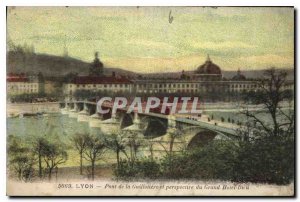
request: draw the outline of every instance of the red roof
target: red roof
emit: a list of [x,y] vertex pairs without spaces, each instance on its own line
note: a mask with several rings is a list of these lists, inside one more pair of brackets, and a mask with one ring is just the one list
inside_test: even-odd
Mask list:
[[29,81],[28,78],[22,77],[13,77],[11,78],[7,78],[7,82],[28,82]]
[[8,73],[7,76],[10,77],[25,77],[25,74],[23,73],[18,73],[20,74],[14,73]]
[[124,77],[107,77],[89,76],[78,76],[80,77],[76,77],[73,81],[73,83],[78,84],[129,84],[133,82]]
[[18,74],[12,73],[8,73],[7,76],[7,82],[28,82],[29,80],[25,75],[24,73]]

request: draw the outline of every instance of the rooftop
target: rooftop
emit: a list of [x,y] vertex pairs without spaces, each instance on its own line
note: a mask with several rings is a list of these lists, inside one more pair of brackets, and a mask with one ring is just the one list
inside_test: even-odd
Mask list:
[[79,76],[75,78],[72,83],[77,84],[128,84],[132,83],[132,81],[124,77],[119,77],[109,76],[111,77],[103,76]]

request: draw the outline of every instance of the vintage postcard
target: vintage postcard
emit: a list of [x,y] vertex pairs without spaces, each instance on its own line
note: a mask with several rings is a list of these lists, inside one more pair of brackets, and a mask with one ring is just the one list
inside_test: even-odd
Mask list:
[[294,196],[295,174],[295,102],[294,7],[71,7],[7,7],[7,63],[6,72],[7,104],[6,108],[7,132],[7,195],[12,196]]

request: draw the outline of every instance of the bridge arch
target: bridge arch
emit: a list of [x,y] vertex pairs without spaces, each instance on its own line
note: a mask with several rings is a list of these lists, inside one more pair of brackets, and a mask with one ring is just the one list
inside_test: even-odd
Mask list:
[[120,121],[120,128],[122,129],[127,127],[133,124],[134,117],[133,114],[125,113],[123,114],[122,115]]
[[195,134],[187,144],[187,149],[190,149],[195,148],[200,146],[201,147],[207,144],[215,139],[215,138],[218,134],[217,132],[208,130],[203,130],[205,131],[201,131]]
[[141,121],[142,123],[146,121],[147,121],[147,125],[144,134],[145,137],[149,137],[153,138],[165,135],[167,131],[168,127],[168,121],[169,120],[156,117],[144,117]]
[[200,126],[188,126],[183,129],[182,132],[183,133],[181,137],[182,138],[184,139],[186,145],[186,149],[191,149],[196,147],[203,146],[214,140],[219,139],[226,140],[231,139],[224,134],[219,132],[220,131],[211,130],[203,128]]

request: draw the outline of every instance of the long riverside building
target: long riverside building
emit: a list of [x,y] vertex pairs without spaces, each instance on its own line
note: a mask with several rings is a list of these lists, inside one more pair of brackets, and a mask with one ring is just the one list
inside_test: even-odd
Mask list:
[[[64,85],[64,92],[67,97],[72,97],[77,90],[105,91],[110,92],[121,92],[149,94],[154,93],[202,93],[211,92],[209,93],[230,92],[238,93],[246,91],[255,91],[259,88],[258,84],[258,80],[249,80],[238,70],[236,75],[229,80],[223,78],[222,72],[220,67],[212,62],[212,61],[208,56],[206,61],[195,70],[193,74],[186,75],[183,71],[179,78],[167,79],[159,79],[139,78],[131,80],[125,77],[113,75],[111,76],[81,76],[77,77],[72,81]],[[283,88],[294,90],[294,81],[288,81]]]

